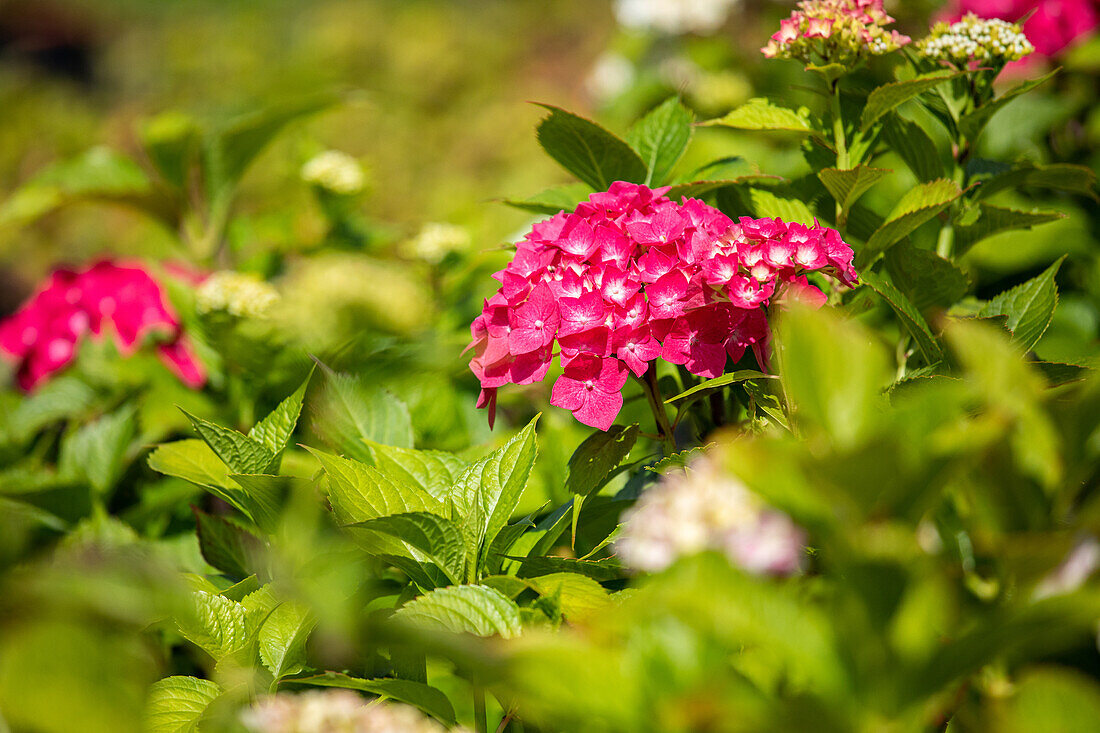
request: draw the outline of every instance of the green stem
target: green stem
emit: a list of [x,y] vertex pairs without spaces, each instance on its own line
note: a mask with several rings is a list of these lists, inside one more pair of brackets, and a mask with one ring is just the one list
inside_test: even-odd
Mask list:
[[643,378],[638,379],[647,398],[663,443],[665,455],[670,456],[676,452],[676,445],[673,430],[664,407],[664,403],[657,380],[655,365],[650,365]]
[[476,683],[473,688],[474,717],[475,727],[476,733],[488,733],[486,702],[485,689]]
[[837,168],[845,170],[850,169],[850,163],[841,107],[841,102],[839,86],[839,79],[832,83],[831,109],[835,142],[837,150]]

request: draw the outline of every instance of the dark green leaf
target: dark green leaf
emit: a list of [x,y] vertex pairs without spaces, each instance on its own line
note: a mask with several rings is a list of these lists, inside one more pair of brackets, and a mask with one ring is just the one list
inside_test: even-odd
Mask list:
[[875,273],[865,271],[861,276],[861,281],[882,297],[898,317],[902,324],[912,337],[923,355],[926,364],[934,364],[943,360],[943,352],[929,326],[916,308],[905,295]]
[[966,115],[959,120],[958,125],[960,132],[973,144],[978,138],[991,118],[1008,104],[1018,97],[1045,83],[1058,73],[1060,69],[1056,69],[1041,77],[1021,84],[979,107]]
[[1064,256],[1042,273],[1034,278],[998,295],[986,303],[978,314],[982,317],[1007,316],[1006,326],[1013,335],[1013,339],[1022,345],[1024,349],[1031,349],[1044,333],[1051,322],[1058,300],[1058,293],[1054,278],[1065,259]]
[[938,70],[912,79],[883,85],[873,90],[869,96],[861,117],[861,128],[866,131],[885,114],[895,109],[902,104],[939,85],[945,81],[961,76],[963,72],[944,70]]
[[956,251],[960,256],[983,239],[1007,231],[1025,229],[1066,218],[1065,214],[1052,211],[1023,211],[994,206],[981,201],[977,206],[978,218],[971,223],[956,226]]
[[203,557],[211,566],[234,578],[244,578],[258,571],[263,555],[263,544],[260,539],[242,526],[226,518],[208,514],[192,506],[195,518],[199,544]]
[[954,181],[940,179],[919,186],[906,193],[895,207],[883,225],[871,235],[866,244],[857,254],[856,267],[861,270],[874,261],[880,254],[941,212],[963,194]]
[[885,261],[894,283],[902,290],[917,309],[922,312],[934,307],[946,309],[959,301],[970,289],[970,282],[967,276],[958,266],[929,250],[919,249],[906,242],[901,242],[890,249],[886,254]]
[[860,165],[852,169],[844,170],[836,168],[825,168],[817,174],[836,202],[840,204],[843,211],[847,212],[858,199],[877,182],[893,171],[887,169],[875,168]]
[[983,178],[981,185],[973,192],[976,199],[987,198],[1003,190],[1021,187],[1032,187],[1066,191],[1096,198],[1095,190],[1097,179],[1096,173],[1091,169],[1084,166],[1067,164],[1038,165],[1031,163],[1024,163],[1005,171],[998,172]]
[[405,542],[422,552],[444,572],[452,584],[460,583],[464,580],[465,558],[465,546],[462,532],[457,524],[440,516],[425,512],[412,512],[381,516],[348,526],[357,531],[381,532]]
[[906,164],[920,182],[928,182],[946,176],[944,163],[940,152],[935,143],[920,125],[895,114],[888,119],[883,130],[883,138],[889,146]]
[[647,173],[645,163],[628,144],[596,123],[552,105],[539,104],[551,113],[538,124],[537,135],[540,144],[548,154],[564,168],[597,191],[605,191],[614,181],[645,182]]
[[239,432],[194,416],[184,411],[200,437],[226,465],[232,473],[253,474],[263,474],[275,463],[276,455],[262,444]]
[[596,431],[581,443],[569,459],[565,489],[571,493],[585,496],[601,487],[614,470],[618,467],[631,451],[638,437],[638,424],[628,426],[614,425],[607,431]]

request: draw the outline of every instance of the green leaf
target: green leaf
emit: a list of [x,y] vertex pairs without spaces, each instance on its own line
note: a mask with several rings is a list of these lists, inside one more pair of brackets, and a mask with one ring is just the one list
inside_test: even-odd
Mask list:
[[710,192],[729,187],[752,183],[783,182],[783,178],[778,176],[753,174],[730,179],[714,180],[704,180],[674,185],[665,195],[671,200],[678,201],[684,197],[699,198]]
[[191,594],[193,605],[192,613],[183,615],[177,619],[177,627],[183,637],[205,651],[216,660],[220,660],[244,648],[252,641],[254,630],[250,626],[249,611],[244,605],[222,596],[204,591],[196,591]]
[[962,192],[954,182],[946,179],[941,179],[918,186],[906,193],[895,207],[883,225],[873,233],[862,250],[857,255],[856,267],[863,270],[880,254],[941,212],[962,195]]
[[788,431],[791,429],[788,417],[788,410],[782,386],[774,380],[749,379],[742,384],[751,402],[752,413],[755,418],[755,410],[759,410],[765,414],[777,425]]
[[795,306],[786,311],[779,325],[778,333],[781,380],[792,408],[802,424],[819,426],[839,447],[851,447],[870,434],[876,421],[879,408],[883,401],[882,391],[892,383],[892,374],[884,352],[871,334],[853,322],[842,320],[834,311],[813,311],[803,307]]
[[940,70],[921,75],[909,80],[896,82],[877,87],[869,95],[861,117],[861,129],[866,131],[885,114],[895,109],[902,104],[939,85],[945,81],[961,76],[963,72],[944,70]]
[[333,448],[359,461],[372,462],[372,454],[365,440],[403,448],[413,448],[413,434],[410,414],[406,404],[382,389],[365,385],[360,378],[336,373],[322,365],[324,382],[315,399],[311,399],[312,429]]
[[685,107],[676,96],[670,98],[636,122],[628,133],[626,140],[642,159],[648,170],[645,185],[659,186],[669,179],[670,174],[689,144],[692,134],[693,112]]
[[913,304],[898,289],[875,273],[865,271],[861,276],[861,281],[884,299],[910,334],[921,352],[926,364],[935,364],[943,359],[943,352],[927,323]]
[[979,107],[961,118],[958,123],[959,130],[971,144],[977,141],[990,119],[999,111],[1018,97],[1038,87],[1055,76],[1060,70],[1056,69],[1037,79],[1025,82],[1007,91],[1003,94]]
[[538,576],[529,581],[541,595],[555,596],[558,600],[563,614],[567,620],[576,621],[609,604],[609,597],[606,589],[590,577],[575,573],[563,572]]
[[129,405],[83,426],[63,441],[58,465],[63,474],[82,477],[94,491],[101,495],[107,494],[115,487],[127,465],[126,452],[135,436],[136,428],[135,409]]
[[1050,386],[1057,386],[1086,379],[1094,372],[1093,368],[1080,365],[1045,361],[1031,362],[1044,376]]
[[969,292],[971,285],[968,277],[958,266],[932,251],[917,248],[905,241],[890,248],[884,260],[894,282],[919,311],[923,312],[933,307],[945,309],[955,304]]
[[646,164],[626,142],[592,121],[551,105],[539,104],[551,113],[539,123],[537,130],[538,141],[547,153],[564,168],[597,191],[607,190],[614,181],[641,183],[646,180],[647,173]]
[[245,474],[263,474],[275,463],[276,455],[262,444],[238,431],[226,428],[183,411],[200,437],[226,465],[231,472]]
[[407,543],[423,553],[445,573],[452,584],[461,583],[464,578],[465,560],[465,545],[462,530],[453,521],[437,515],[425,512],[410,512],[377,517],[347,526],[352,530],[378,532],[388,535]]
[[269,451],[278,457],[286,447],[295,428],[301,412],[303,399],[313,372],[291,396],[284,400],[268,415],[249,431],[248,437],[264,446]]
[[565,489],[571,493],[585,496],[600,488],[631,451],[638,437],[639,427],[636,423],[629,426],[614,425],[607,431],[595,431],[580,444],[569,459],[565,484]]
[[230,479],[225,465],[203,441],[196,439],[188,439],[160,445],[149,455],[147,462],[152,469],[161,473],[188,481],[211,491],[247,514],[241,503],[242,493]]
[[974,221],[965,225],[958,225],[956,229],[956,252],[961,256],[977,243],[984,239],[1006,231],[1029,229],[1034,226],[1066,218],[1065,214],[1053,211],[1023,211],[994,206],[981,201],[977,206],[978,218]]
[[1028,668],[1013,685],[1013,693],[998,712],[995,729],[1007,733],[1029,733],[1042,730],[1046,733],[1089,733],[1100,729],[1100,688],[1094,679],[1069,668]]
[[741,370],[707,380],[666,400],[666,405],[685,400],[694,401],[711,392],[749,379],[764,378],[771,378],[771,375],[767,375],[755,370]]
[[188,115],[177,111],[170,111],[158,115],[146,121],[140,128],[140,135],[143,146],[150,160],[163,178],[174,186],[181,189],[187,185],[190,170],[198,152],[202,132],[195,120]]
[[145,709],[144,730],[148,733],[190,733],[198,729],[198,724],[207,708],[221,693],[221,687],[213,681],[187,676],[170,676],[157,681],[150,687]]
[[983,179],[981,184],[974,192],[975,199],[984,199],[1004,190],[1025,187],[1031,187],[1060,190],[1096,198],[1097,174],[1091,169],[1081,165],[1062,164],[1038,165],[1031,163],[1023,163],[1007,171],[998,173]]
[[535,432],[536,417],[503,447],[469,466],[456,483],[452,497],[455,508],[464,521],[463,527],[466,537],[468,578],[474,577],[486,558],[488,548],[515,510],[532,470],[537,452]]
[[804,202],[798,199],[782,198],[767,190],[755,188],[749,189],[749,195],[754,213],[759,218],[779,218],[788,223],[799,223],[812,226],[815,219],[814,214]]
[[444,503],[413,483],[403,481],[398,477],[389,475],[373,467],[354,460],[343,458],[317,450],[309,449],[324,468],[328,481],[330,502],[337,517],[343,524],[352,524],[379,517],[412,512],[425,512],[444,515]]
[[551,556],[539,557],[534,556],[525,558],[513,558],[522,560],[518,575],[522,578],[533,578],[560,573],[580,574],[599,582],[614,581],[626,577],[626,572],[617,558],[606,558],[599,560],[581,560]]
[[922,182],[929,182],[945,176],[946,172],[942,156],[936,144],[924,129],[918,124],[895,114],[890,117],[883,128],[883,139],[887,144],[906,164],[917,178]]
[[521,630],[519,610],[516,604],[496,589],[478,585],[463,585],[435,589],[407,603],[395,612],[394,618],[422,628],[435,629],[460,633],[464,632],[484,637],[497,635],[506,639],[518,636]]
[[288,676],[301,673],[307,667],[306,646],[310,634],[316,624],[316,620],[308,610],[291,603],[283,603],[274,609],[260,628],[258,636],[260,657],[263,664],[272,674],[276,681]]
[[815,133],[815,128],[807,108],[801,107],[796,111],[776,105],[764,98],[753,98],[743,105],[731,111],[723,117],[699,123],[703,126],[721,126],[749,130],[788,131],[802,133]]
[[1058,293],[1055,281],[1055,277],[1065,259],[1064,255],[1042,273],[1034,278],[998,295],[986,303],[979,313],[980,317],[1006,316],[1007,320],[1006,326],[1013,335],[1013,340],[1021,344],[1025,350],[1031,349],[1039,340],[1051,322],[1058,300]]
[[416,450],[383,445],[367,440],[367,444],[376,467],[382,472],[418,486],[436,498],[442,501],[446,499],[455,483],[469,464],[460,458],[448,452],[429,450]]
[[205,152],[205,174],[208,191],[212,197],[223,196],[226,189],[235,185],[256,158],[288,124],[329,107],[338,101],[340,97],[330,94],[316,94],[239,117],[213,136]]
[[44,385],[33,394],[22,398],[14,410],[7,414],[7,431],[19,444],[28,441],[41,429],[60,421],[80,414],[88,410],[95,400],[95,394],[91,387],[74,377],[63,376]]
[[844,170],[836,168],[827,168],[820,171],[817,175],[836,202],[841,205],[842,211],[847,212],[858,199],[877,182],[892,172],[891,170],[860,165],[852,169]]
[[240,487],[240,501],[245,508],[245,513],[250,516],[261,529],[270,533],[276,530],[286,496],[292,492],[295,486],[306,484],[307,480],[291,476],[281,476],[262,474],[229,474],[230,480]]
[[263,556],[263,544],[262,540],[240,525],[229,519],[205,513],[195,507],[191,507],[195,517],[199,546],[203,557],[211,566],[234,578],[244,578],[256,572]]
[[453,726],[456,721],[454,709],[446,695],[436,688],[417,682],[400,679],[381,678],[375,679],[361,679],[330,671],[323,674],[295,678],[287,681],[308,685],[359,690],[415,706],[449,726]]
[[572,212],[581,201],[587,198],[592,191],[592,187],[584,183],[576,183],[549,188],[534,196],[524,199],[505,199],[501,202],[516,208],[535,213],[552,215],[563,211]]

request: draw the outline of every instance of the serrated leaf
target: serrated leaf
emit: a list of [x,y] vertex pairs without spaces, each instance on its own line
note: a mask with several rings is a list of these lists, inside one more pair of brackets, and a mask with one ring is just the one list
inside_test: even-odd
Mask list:
[[535,526],[529,518],[512,524],[505,525],[490,544],[485,554],[486,558],[484,563],[483,572],[488,573],[497,573],[501,571],[503,560],[510,554],[513,547],[527,531]]
[[469,464],[464,460],[450,453],[430,450],[416,450],[384,445],[367,440],[367,444],[374,462],[378,469],[390,475],[399,477],[418,486],[436,498],[442,501],[446,499],[455,483]]
[[359,378],[336,373],[322,365],[323,385],[315,399],[311,399],[312,428],[333,449],[357,460],[369,463],[373,459],[365,440],[403,448],[413,448],[413,433],[410,413],[405,403],[386,391],[363,384]]
[[750,399],[752,408],[761,410],[773,422],[787,431],[791,430],[788,415],[788,410],[782,388],[775,380],[768,380],[752,379],[744,382],[743,387]]
[[259,522],[253,512],[258,508],[238,483],[230,479],[226,466],[206,443],[197,439],[188,439],[160,445],[149,456],[148,463],[151,468],[163,474],[180,478],[200,486],[233,506],[254,522]]
[[627,143],[596,123],[552,105],[538,104],[551,112],[537,126],[537,137],[540,144],[547,153],[564,168],[597,191],[607,190],[613,182],[621,180],[636,183],[645,182],[647,174],[646,164]]
[[637,440],[639,429],[637,423],[629,426],[614,425],[607,431],[595,431],[579,445],[568,461],[565,489],[570,493],[585,496],[600,488],[611,474],[622,462],[630,452]]
[[572,212],[581,201],[586,199],[592,192],[592,187],[584,183],[575,183],[550,188],[526,199],[505,199],[501,202],[515,208],[536,213],[553,215],[562,211]]
[[975,199],[984,199],[1004,190],[1022,187],[1033,187],[1065,191],[1096,198],[1097,174],[1091,169],[1081,165],[1063,164],[1037,165],[1030,163],[1025,163],[981,179],[981,184],[974,192]]
[[196,522],[196,528],[200,550],[204,559],[213,567],[234,578],[244,578],[256,572],[263,550],[262,540],[243,527],[226,518],[208,514],[192,506]]
[[394,618],[419,627],[460,633],[464,632],[484,637],[499,636],[506,639],[518,636],[521,631],[519,609],[513,601],[494,588],[477,585],[464,585],[435,589],[407,603],[394,613]]
[[1040,86],[1055,76],[1060,70],[1056,69],[1037,79],[1025,82],[1007,91],[998,97],[977,108],[960,119],[957,127],[972,145],[976,141],[991,118],[1008,104],[1020,96]]
[[645,185],[660,186],[667,180],[689,144],[692,134],[693,112],[685,107],[677,97],[671,97],[635,123],[628,133],[626,140],[644,162],[648,170]]
[[985,304],[979,313],[981,317],[1006,316],[1006,326],[1013,335],[1013,340],[1022,345],[1025,350],[1031,349],[1039,340],[1051,322],[1058,300],[1058,293],[1054,278],[1066,258],[1063,256],[1038,276],[996,296]]
[[422,683],[401,679],[380,678],[376,679],[362,679],[331,671],[321,674],[295,678],[287,681],[308,685],[359,690],[415,706],[449,726],[454,725],[456,720],[453,707],[445,694],[439,690]]
[[599,582],[604,582],[622,579],[628,575],[617,558],[606,558],[598,560],[581,560],[551,556],[539,557],[533,556],[525,558],[514,558],[522,561],[518,574],[522,578],[532,578],[559,573],[580,574]]
[[463,582],[465,566],[465,545],[462,530],[452,521],[438,515],[425,512],[411,512],[381,516],[347,526],[355,532],[376,532],[385,534],[406,543],[422,553],[442,570],[452,584]]
[[126,467],[126,453],[136,433],[136,410],[131,406],[126,406],[83,426],[63,440],[59,460],[59,470],[66,475],[82,477],[97,494],[106,494],[114,488]]
[[929,250],[918,249],[905,241],[892,247],[887,253],[885,259],[886,266],[895,284],[922,313],[933,307],[946,309],[962,299],[970,289],[970,280],[958,266]]
[[609,599],[607,590],[590,577],[575,573],[563,572],[538,576],[529,581],[541,595],[555,596],[560,604],[562,614],[570,621],[581,620],[595,611],[608,605]]
[[484,562],[488,547],[515,510],[530,475],[537,451],[535,433],[536,417],[503,447],[469,466],[456,483],[452,497],[456,511],[463,517],[467,550],[466,567],[468,578],[473,578]]
[[221,693],[221,687],[213,681],[187,676],[170,676],[159,680],[151,685],[146,703],[144,726],[145,733],[189,733],[196,730],[207,708]]
[[876,88],[869,95],[861,117],[861,127],[865,132],[884,115],[910,100],[950,79],[961,76],[963,72],[944,70],[938,70],[908,80],[891,83]]
[[895,114],[885,124],[883,130],[883,139],[896,154],[901,158],[920,181],[927,182],[944,177],[946,173],[943,160],[936,144],[920,125]]
[[877,182],[892,172],[888,169],[875,168],[859,165],[852,169],[844,170],[836,168],[825,168],[818,173],[818,177],[837,203],[841,205],[842,211],[847,212],[858,199]]
[[267,471],[275,461],[276,455],[260,443],[239,432],[200,418],[183,411],[200,437],[226,465],[231,472],[245,474],[261,474]]
[[755,370],[741,370],[709,379],[666,400],[666,405],[687,400],[693,401],[715,390],[721,389],[727,386],[747,380],[759,378],[770,378],[771,376]]
[[1087,379],[1095,370],[1090,367],[1074,364],[1043,361],[1031,362],[1044,376],[1050,386],[1057,386]]
[[871,236],[857,255],[856,267],[861,270],[874,261],[877,256],[908,235],[941,212],[962,195],[961,189],[952,181],[945,179],[939,179],[914,188],[905,194],[883,224]]
[[909,299],[890,283],[884,280],[875,273],[865,272],[861,275],[861,281],[883,298],[898,317],[905,329],[909,332],[924,358],[926,364],[934,364],[943,360],[943,352],[927,323]]
[[304,396],[312,375],[312,370],[310,375],[296,391],[284,400],[268,415],[249,431],[248,437],[261,444],[278,457],[286,447],[295,428],[301,412]]
[[245,647],[250,642],[249,614],[244,605],[222,596],[203,591],[195,591],[191,595],[193,605],[192,612],[177,619],[177,628],[183,637],[205,651],[217,661]]
[[337,518],[344,524],[352,524],[379,517],[412,512],[425,512],[444,515],[444,503],[415,484],[385,473],[372,466],[353,460],[343,458],[314,449],[309,449],[321,464],[328,478],[329,498]]
[[246,512],[261,529],[270,533],[276,530],[285,499],[293,490],[296,485],[307,483],[305,479],[289,476],[282,476],[262,474],[230,474],[228,478],[240,488],[241,501],[246,508]]
[[695,457],[703,455],[713,443],[705,445],[698,446],[683,450],[664,457],[652,465],[646,467],[646,470],[660,475],[665,473],[674,468],[682,468],[688,465]]
[[802,107],[796,111],[776,105],[765,98],[753,98],[743,105],[731,111],[723,117],[699,123],[703,126],[722,126],[748,130],[763,130],[784,131],[813,134],[815,130],[808,108]]
[[258,637],[260,658],[265,667],[271,672],[276,681],[288,676],[301,673],[306,667],[306,644],[316,622],[312,614],[306,609],[290,603],[282,603],[272,611],[260,628]]
[[685,197],[698,198],[708,193],[725,188],[744,184],[770,182],[783,182],[783,178],[779,176],[753,174],[730,179],[714,180],[704,180],[673,185],[665,195],[671,200],[678,201]]
[[788,223],[799,223],[812,226],[815,218],[813,213],[805,203],[798,199],[780,197],[769,191],[757,188],[753,188],[748,191],[754,213],[759,218],[779,218]]
[[1006,231],[1029,229],[1034,226],[1067,218],[1064,213],[1052,211],[1024,211],[995,206],[981,201],[977,206],[978,217],[974,222],[956,227],[956,253],[961,256],[976,244],[984,239]]

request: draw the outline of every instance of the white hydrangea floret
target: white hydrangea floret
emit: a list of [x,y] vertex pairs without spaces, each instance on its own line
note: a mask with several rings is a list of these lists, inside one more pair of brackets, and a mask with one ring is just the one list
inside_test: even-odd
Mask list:
[[441,262],[448,253],[464,251],[469,248],[472,242],[471,235],[467,229],[461,226],[448,223],[430,222],[425,224],[417,235],[406,241],[402,248],[402,254],[433,264]]
[[352,156],[337,150],[328,150],[313,157],[302,166],[301,176],[304,181],[338,194],[351,195],[361,192],[365,188],[366,178],[362,165]]
[[1017,61],[1031,54],[1035,49],[1018,25],[999,19],[983,19],[970,12],[959,21],[952,24],[940,23],[934,26],[930,35],[918,44],[919,52],[927,58],[963,66],[973,63],[984,64],[1002,64]]
[[210,276],[196,289],[196,309],[200,314],[218,312],[225,312],[235,317],[248,318],[264,318],[280,297],[278,292],[273,286],[254,275],[232,271],[221,271]]
[[732,9],[740,4],[741,0],[616,0],[613,7],[616,21],[625,28],[654,31],[670,35],[680,35],[691,33],[705,35],[714,33],[722,26]]
[[[356,693],[346,690],[316,690],[295,694],[282,693],[261,699],[241,713],[241,722],[251,733],[318,733],[324,731],[356,733],[447,733],[448,729],[421,713],[414,707],[399,703],[368,701]],[[455,728],[450,730],[457,733],[466,729]]]
[[723,552],[732,563],[749,572],[760,574],[790,574],[800,570],[804,551],[805,535],[786,515],[768,507],[739,480],[721,469],[713,459],[705,458],[691,464],[684,472],[675,472],[664,476],[661,482],[644,493],[635,506],[624,515],[622,533],[614,545],[618,554],[626,566],[639,571],[658,572],[682,557],[709,550]]

